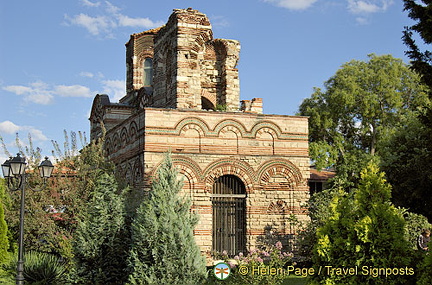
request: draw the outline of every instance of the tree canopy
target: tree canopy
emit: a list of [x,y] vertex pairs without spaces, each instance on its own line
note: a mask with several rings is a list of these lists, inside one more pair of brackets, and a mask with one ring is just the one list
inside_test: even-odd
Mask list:
[[[317,242],[314,247],[313,256],[314,266],[325,268],[358,268],[358,274],[328,274],[314,275],[312,279],[319,280],[321,284],[407,284],[408,279],[413,278],[414,269],[410,267],[409,244],[404,237],[404,218],[398,209],[390,203],[391,187],[384,178],[384,173],[380,172],[377,165],[370,163],[361,172],[361,176],[358,187],[350,195],[341,190],[334,196],[329,206],[331,215],[317,231]],[[397,268],[402,270],[385,276],[376,276],[369,270],[372,268]]]
[[309,116],[310,148],[310,154],[318,169],[332,166],[336,168],[339,176],[351,177],[365,166],[366,162],[381,152],[382,142],[387,140],[397,127],[401,126],[412,113],[421,112],[423,107],[429,104],[425,86],[421,84],[419,76],[400,60],[388,55],[379,56],[371,53],[368,61],[353,60],[343,65],[324,85],[325,89],[316,88],[311,97],[304,100],[299,108],[299,114]]
[[408,16],[417,23],[413,25],[405,28],[402,39],[409,49],[406,53],[408,57],[412,60],[411,62],[413,69],[417,71],[421,75],[424,82],[426,84],[432,89],[432,52],[428,50],[422,50],[415,38],[413,33],[417,33],[422,39],[424,44],[432,44],[432,1],[428,0],[415,1],[413,0],[404,0],[404,10],[408,12]]

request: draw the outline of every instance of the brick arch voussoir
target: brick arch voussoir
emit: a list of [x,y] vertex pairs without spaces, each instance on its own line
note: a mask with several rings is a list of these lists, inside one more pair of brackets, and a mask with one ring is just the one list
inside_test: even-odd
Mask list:
[[126,127],[123,127],[120,133],[120,135],[122,146],[123,147],[127,144],[129,143],[129,135]]
[[276,175],[280,175],[287,179],[291,184],[292,188],[298,186],[304,183],[304,179],[303,178],[301,172],[298,167],[288,160],[282,159],[275,159],[273,160],[269,160],[262,164],[259,168],[257,177],[258,181],[261,185],[265,185],[269,183],[270,178]]
[[129,133],[128,131],[129,135],[130,141],[134,141],[135,140],[137,136],[138,128],[137,123],[134,121],[132,121],[129,125]]
[[235,120],[223,120],[217,124],[215,128],[215,132],[220,136],[220,132],[221,133],[225,131],[232,131],[237,134],[238,137],[245,137],[246,133],[246,129],[244,125],[242,123]]
[[205,122],[198,118],[190,117],[191,118],[187,118],[183,119],[176,124],[175,128],[178,135],[181,135],[185,130],[193,128],[194,129],[198,131],[201,137],[202,137],[206,136],[209,132],[209,128],[208,126]]
[[[202,183],[202,171],[199,165],[192,160],[188,158],[180,156],[173,156],[172,159],[173,166],[176,168],[179,173],[185,175],[191,184],[191,190],[194,190],[198,184]],[[164,161],[164,158],[150,171],[149,176],[151,177],[150,182],[155,178],[159,168],[160,168]]]
[[274,138],[278,138],[281,136],[282,132],[279,126],[272,122],[268,121],[263,121],[254,125],[251,130],[251,135],[256,138],[256,137],[260,131],[260,133],[266,132],[272,134],[273,137],[274,135]]
[[253,192],[256,179],[255,173],[253,169],[250,165],[245,162],[239,160],[233,159],[222,159],[215,162],[208,166],[204,172],[204,186],[205,192],[211,192],[214,183],[216,179],[224,175],[233,175],[237,177],[244,183],[247,193]]

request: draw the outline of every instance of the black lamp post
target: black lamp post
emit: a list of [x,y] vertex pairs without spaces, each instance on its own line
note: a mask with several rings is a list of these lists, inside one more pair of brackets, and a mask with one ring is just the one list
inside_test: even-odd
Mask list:
[[[24,267],[23,251],[24,247],[23,245],[24,235],[24,224],[25,202],[25,188],[26,184],[27,176],[25,172],[27,163],[24,157],[21,157],[19,152],[16,157],[11,158],[7,160],[1,165],[3,173],[4,178],[8,180],[8,186],[9,190],[14,191],[21,190],[20,222],[19,240],[18,259],[16,282],[17,285],[24,285],[24,277],[23,273]],[[38,166],[40,175],[43,179],[44,183],[42,189],[34,189],[30,187],[29,188],[34,191],[40,191],[44,189],[46,185],[46,179],[50,177],[52,173],[54,167],[47,157],[45,157],[45,160]],[[12,181],[16,179],[18,181],[18,185],[14,184]]]

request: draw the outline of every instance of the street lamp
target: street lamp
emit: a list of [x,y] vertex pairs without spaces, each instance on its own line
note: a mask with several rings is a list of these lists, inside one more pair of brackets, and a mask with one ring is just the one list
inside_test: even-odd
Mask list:
[[[16,157],[11,158],[7,160],[1,165],[4,178],[8,180],[8,186],[9,190],[14,191],[21,190],[20,224],[19,238],[18,259],[16,281],[16,285],[24,285],[24,277],[23,273],[24,267],[23,253],[24,227],[25,199],[25,186],[27,179],[27,175],[25,172],[27,163],[24,157],[21,157],[19,152]],[[39,191],[43,190],[46,186],[46,181],[51,175],[54,167],[48,158],[49,157],[45,157],[45,160],[38,166],[40,175],[43,179],[44,183],[42,189],[34,189],[28,186],[31,190],[35,191]],[[15,188],[15,184],[12,182],[16,179],[18,181],[18,185]]]

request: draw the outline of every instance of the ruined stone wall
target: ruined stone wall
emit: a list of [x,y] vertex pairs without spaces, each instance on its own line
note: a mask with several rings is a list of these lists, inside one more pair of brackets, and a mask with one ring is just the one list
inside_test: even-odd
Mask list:
[[[127,97],[121,102],[131,102],[132,92],[143,88],[143,62],[145,58],[153,58],[153,97],[148,107],[190,109],[200,109],[204,108],[213,109],[218,105],[226,105],[227,110],[233,111],[239,109],[239,81],[237,63],[239,58],[240,46],[239,42],[234,40],[214,39],[211,25],[206,15],[192,9],[176,9],[170,17],[166,25],[160,28],[132,35],[126,46],[127,84]],[[212,104],[202,105],[203,98]]]
[[141,88],[144,87],[143,82],[143,63],[146,58],[153,58],[154,38],[159,28],[140,33],[131,35],[130,39],[126,45],[126,91],[128,94]]

